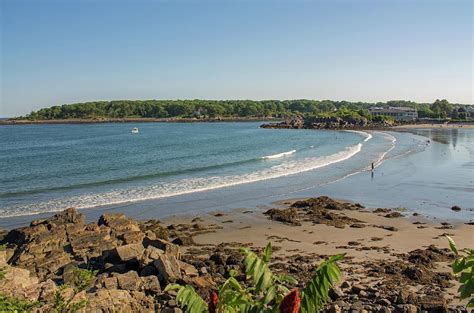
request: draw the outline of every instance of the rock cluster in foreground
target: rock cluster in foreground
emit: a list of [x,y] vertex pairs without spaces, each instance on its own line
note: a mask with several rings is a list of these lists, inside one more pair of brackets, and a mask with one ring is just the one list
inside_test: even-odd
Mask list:
[[[164,287],[171,282],[192,285],[205,298],[235,270],[239,273],[236,277],[242,285],[247,285],[239,249],[242,243],[212,244],[196,244],[192,237],[203,233],[215,231],[219,226],[207,224],[200,218],[196,218],[189,224],[173,224],[165,226],[158,221],[137,222],[120,214],[103,214],[96,223],[86,224],[83,215],[71,208],[46,220],[34,221],[30,226],[10,231],[3,240],[7,248],[0,251],[0,266],[6,274],[1,279],[0,294],[41,302],[41,306],[33,309],[40,312],[52,311],[55,294],[59,293],[68,301],[75,303],[85,300],[86,306],[81,312],[179,312],[173,293],[164,293]],[[425,249],[418,249],[386,260],[368,261],[357,264],[348,258],[342,266],[346,280],[330,292],[333,302],[328,305],[326,310],[330,312],[352,311],[395,312],[416,312],[421,309],[430,312],[443,312],[449,309],[443,295],[446,289],[453,285],[454,279],[450,273],[440,272],[436,269],[435,262],[452,262],[453,255],[446,250],[431,246]],[[351,227],[357,228],[378,227],[343,215],[346,210],[364,210],[361,205],[341,202],[325,197],[294,202],[289,208],[271,210],[265,213],[274,220],[295,226],[305,223],[325,224],[332,229]],[[324,256],[276,255],[270,267],[276,273],[288,273],[298,278],[300,288],[308,281],[317,265]],[[76,267],[98,271],[93,283],[83,291],[75,292],[70,286]],[[388,218],[394,218],[389,209],[379,209],[377,213],[381,213]],[[364,247],[349,242],[346,248],[363,249]]]
[[[7,248],[0,253],[0,267],[4,268],[5,275],[0,286],[0,294],[45,303],[38,311],[51,311],[53,298],[60,284],[67,284],[73,277],[73,269],[77,267],[98,270],[98,274],[91,288],[76,294],[72,290],[60,289],[65,297],[74,296],[73,303],[82,300],[87,300],[86,312],[108,312],[116,308],[124,312],[155,311],[162,309],[171,310],[174,305],[169,295],[164,295],[162,290],[168,283],[178,281],[191,284],[204,290],[212,287],[215,283],[209,274],[200,272],[192,265],[182,261],[180,247],[168,241],[169,230],[163,227],[156,220],[145,223],[139,223],[120,214],[103,214],[97,223],[85,224],[83,215],[78,213],[73,209],[69,209],[47,220],[32,222],[30,226],[10,231],[4,238]],[[171,306],[167,307],[167,302],[171,302]]]

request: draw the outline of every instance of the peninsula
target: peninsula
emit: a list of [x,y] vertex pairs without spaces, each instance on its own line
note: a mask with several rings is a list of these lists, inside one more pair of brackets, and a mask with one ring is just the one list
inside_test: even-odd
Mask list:
[[373,122],[378,126],[391,126],[396,118],[388,115],[379,114],[372,116],[370,109],[375,108],[403,107],[416,111],[416,118],[461,121],[469,121],[474,113],[473,105],[455,104],[450,103],[446,100],[437,100],[432,103],[420,103],[400,100],[376,103],[323,100],[318,100],[296,99],[298,100],[264,100],[260,101],[248,100],[124,100],[102,101],[68,104],[41,109],[26,115],[0,121],[1,124],[15,124],[82,123],[127,122],[185,122],[208,121],[232,121],[281,120],[301,116],[309,120],[314,119],[340,118],[351,119],[349,123],[355,126],[363,126],[364,120]]

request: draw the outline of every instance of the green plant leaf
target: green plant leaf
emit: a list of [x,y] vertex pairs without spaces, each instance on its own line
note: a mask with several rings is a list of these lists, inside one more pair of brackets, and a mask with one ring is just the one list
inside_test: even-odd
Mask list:
[[268,243],[263,252],[263,260],[265,263],[269,263],[270,261],[272,249],[271,242],[268,242]]
[[452,251],[457,255],[459,254],[458,251],[457,247],[454,241],[451,237],[446,235],[447,239],[448,239],[449,245]]
[[327,260],[321,263],[317,268],[312,279],[299,295],[302,299],[301,304],[301,312],[314,312],[319,311],[329,298],[329,290],[332,285],[340,280],[341,274],[336,262],[344,258],[344,254],[340,254],[331,257]]

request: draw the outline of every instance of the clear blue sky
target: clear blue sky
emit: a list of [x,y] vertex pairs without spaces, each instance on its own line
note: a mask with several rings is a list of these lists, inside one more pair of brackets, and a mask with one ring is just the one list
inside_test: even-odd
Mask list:
[[302,1],[186,1],[34,0],[1,0],[1,91],[0,116],[10,116],[28,113],[40,107],[93,100],[132,99],[288,99],[295,98],[373,101],[397,99],[431,102],[438,98],[445,98],[452,102],[473,103],[473,1],[445,0]]

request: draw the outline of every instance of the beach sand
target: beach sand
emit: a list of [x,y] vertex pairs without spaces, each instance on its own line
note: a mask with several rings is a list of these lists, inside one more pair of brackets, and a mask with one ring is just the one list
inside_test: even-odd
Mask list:
[[459,128],[470,129],[474,129],[474,123],[450,123],[446,124],[410,124],[392,127],[392,129],[396,130],[399,129],[427,129],[431,128],[436,129],[442,128],[443,129],[455,129]]
[[[139,222],[120,214],[104,214],[97,223],[86,224],[83,215],[71,208],[48,219],[33,222],[30,227],[15,230],[5,235],[5,248],[0,255],[0,263],[6,272],[0,291],[15,297],[22,297],[26,294],[40,295],[48,288],[58,288],[51,279],[64,281],[66,267],[77,262],[83,267],[100,270],[94,287],[81,295],[90,300],[86,311],[106,311],[110,305],[105,302],[112,294],[127,295],[128,311],[153,311],[149,308],[176,308],[175,294],[162,291],[169,282],[177,281],[182,284],[191,284],[205,298],[228,279],[229,273],[234,272],[239,283],[249,286],[251,282],[245,273],[241,248],[248,247],[258,253],[271,241],[273,251],[269,265],[274,274],[288,274],[296,278],[297,283],[288,287],[292,289],[305,287],[319,264],[331,255],[346,254],[338,263],[343,277],[328,291],[332,301],[323,312],[445,312],[449,308],[457,312],[466,312],[462,306],[466,304],[456,296],[459,285],[449,266],[454,260],[454,255],[448,248],[447,234],[455,239],[460,248],[472,247],[473,224],[439,222],[399,209],[378,208],[372,211],[359,204],[321,196],[317,198],[289,200],[274,204],[275,208],[264,210],[239,209],[229,212],[211,212],[202,215],[171,217],[161,221],[153,220]],[[50,311],[51,302],[45,302],[40,311]],[[143,292],[137,291],[138,286],[145,288]]]
[[[383,266],[390,262],[399,262],[405,260],[410,251],[427,248],[431,245],[444,249],[449,247],[446,235],[451,236],[460,247],[472,247],[474,235],[474,226],[462,223],[456,224],[439,223],[434,220],[429,220],[421,216],[404,216],[393,218],[384,217],[389,213],[375,213],[371,210],[344,210],[339,213],[347,218],[360,220],[366,227],[356,228],[347,226],[343,228],[303,221],[300,226],[288,225],[277,221],[271,220],[260,211],[251,212],[242,209],[231,212],[210,214],[202,218],[203,223],[215,229],[214,231],[193,236],[194,241],[199,245],[244,246],[263,247],[270,241],[275,248],[274,257],[291,262],[292,256],[307,257],[316,264],[328,256],[346,252],[346,258],[340,263],[346,280],[353,284],[359,284],[370,286],[379,283],[390,285],[392,278],[380,273],[376,275],[366,272],[372,265]],[[443,291],[443,295],[451,305],[463,304],[455,295],[459,284],[453,280],[451,286]],[[422,290],[439,288],[425,283],[407,282],[406,289],[419,294]],[[191,217],[171,217],[163,221],[167,224],[182,224],[191,223]],[[433,271],[450,273],[450,261],[436,262]],[[289,199],[286,204],[294,202]]]

